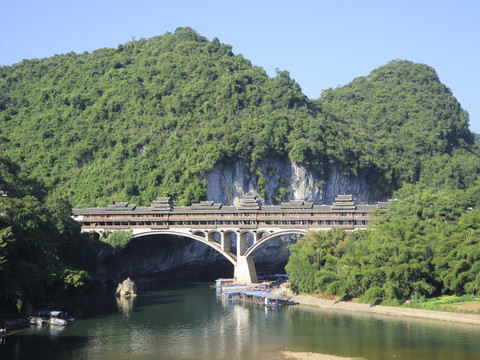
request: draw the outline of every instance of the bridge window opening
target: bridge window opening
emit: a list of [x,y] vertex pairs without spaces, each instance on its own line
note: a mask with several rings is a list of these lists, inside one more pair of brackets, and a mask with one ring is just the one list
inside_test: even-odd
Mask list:
[[225,236],[230,236],[230,251],[234,254],[236,253],[237,245],[237,234],[233,232],[228,232],[230,233],[226,233]]
[[254,238],[253,234],[249,233],[247,235],[247,248],[248,248],[252,246],[254,242]]
[[209,234],[209,240],[215,242],[219,244],[221,244],[221,238],[220,233],[215,232],[214,234]]

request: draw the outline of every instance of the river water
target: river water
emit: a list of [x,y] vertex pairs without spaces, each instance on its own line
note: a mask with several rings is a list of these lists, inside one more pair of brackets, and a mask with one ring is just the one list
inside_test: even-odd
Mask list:
[[444,322],[379,316],[372,314],[355,314],[296,305],[275,310],[254,305],[234,304],[217,300],[210,283],[182,283],[140,292],[136,298],[120,302],[112,294],[92,296],[71,302],[69,306],[74,307],[82,313],[81,319],[65,327],[32,327],[11,334],[0,347],[0,359],[156,359],[281,359],[280,351],[315,352],[340,356],[361,357],[369,360],[402,359],[443,360],[480,359],[480,326]]

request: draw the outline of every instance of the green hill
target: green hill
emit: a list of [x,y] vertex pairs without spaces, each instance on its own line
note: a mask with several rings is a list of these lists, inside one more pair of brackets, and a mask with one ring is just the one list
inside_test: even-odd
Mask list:
[[285,157],[314,169],[319,175],[328,176],[328,165],[335,164],[347,175],[366,174],[381,196],[386,196],[406,182],[423,181],[432,186],[463,187],[472,184],[479,171],[479,152],[468,129],[468,117],[451,93],[439,80],[432,67],[396,60],[341,88],[327,90],[320,100],[308,100],[296,82],[283,70],[271,79],[262,68],[254,66],[240,55],[234,55],[231,46],[220,43],[216,38],[210,41],[188,28],[179,28],[175,32],[145,40],[132,41],[115,49],[99,49],[92,53],[60,55],[40,60],[35,59],[0,68],[0,152],[19,165],[23,173],[42,182],[55,193],[65,196],[76,206],[89,206],[127,200],[146,205],[158,196],[173,195],[179,205],[198,200],[205,196],[206,176],[218,164],[244,159],[254,173],[257,163],[268,157]]
[[446,86],[441,84],[435,71],[430,67],[405,61],[394,61],[373,71],[367,76],[354,79],[350,84],[336,90],[328,89],[317,102],[323,113],[330,115],[346,135],[359,158],[355,161],[381,171],[370,173],[374,178],[381,178],[383,174],[391,183],[392,188],[398,188],[405,182],[415,182],[420,181],[428,185],[449,187],[466,186],[476,178],[478,171],[478,151],[473,147],[474,139],[468,128],[468,116]]

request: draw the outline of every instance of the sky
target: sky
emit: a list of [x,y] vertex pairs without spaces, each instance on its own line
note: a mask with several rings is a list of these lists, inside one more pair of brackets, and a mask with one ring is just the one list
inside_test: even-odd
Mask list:
[[232,45],[234,54],[241,54],[273,77],[276,69],[288,71],[309,98],[316,99],[320,97],[322,90],[348,84],[356,77],[368,75],[371,71],[393,60],[401,59],[429,65],[435,69],[442,83],[449,87],[454,95],[470,116],[470,130],[480,134],[480,0],[377,0],[321,0],[313,1],[255,0],[230,1],[152,0],[69,0],[3,0],[0,22],[0,66],[9,66],[24,59],[43,58],[70,52],[82,53],[105,47],[113,49],[134,39],[147,38],[175,31],[177,27],[189,26],[210,40],[216,37],[223,43]]

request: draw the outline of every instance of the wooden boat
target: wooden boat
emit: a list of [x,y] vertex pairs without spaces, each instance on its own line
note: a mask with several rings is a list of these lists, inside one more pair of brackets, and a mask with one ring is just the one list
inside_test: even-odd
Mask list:
[[30,322],[35,321],[35,325],[47,325],[60,326],[64,326],[75,320],[67,315],[68,313],[61,311],[41,310],[43,311],[38,311],[35,317],[31,317]]

